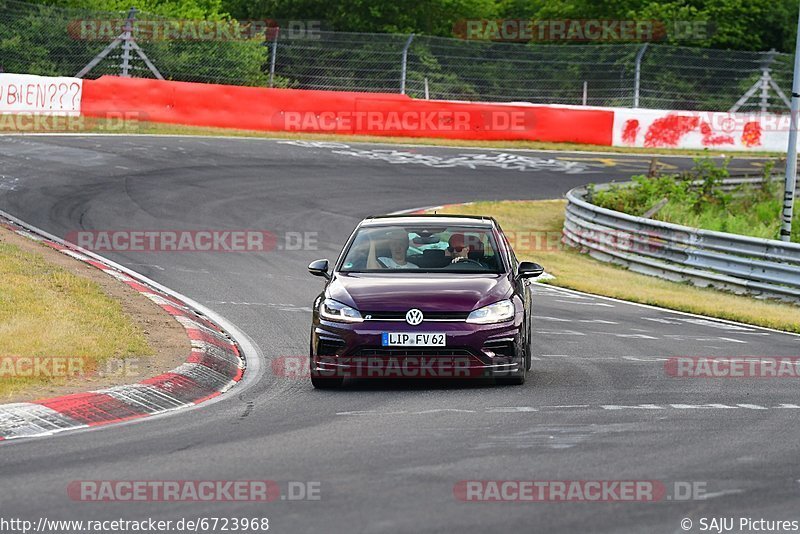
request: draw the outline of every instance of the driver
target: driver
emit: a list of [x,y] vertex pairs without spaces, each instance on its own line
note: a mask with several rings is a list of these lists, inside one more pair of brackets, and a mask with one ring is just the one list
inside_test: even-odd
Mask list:
[[465,244],[466,240],[464,234],[456,233],[451,235],[448,241],[448,246],[445,252],[445,256],[451,258],[451,264],[460,262],[468,259],[468,255],[471,248]]
[[401,229],[395,229],[390,232],[385,239],[388,241],[391,257],[386,256],[376,257],[375,244],[375,240],[370,240],[370,247],[367,266],[370,269],[388,268],[393,269],[415,269],[420,267],[413,263],[407,261],[407,255],[409,244],[409,240],[408,233]]
[[445,256],[451,258],[451,265],[463,262],[470,262],[484,268],[489,268],[486,264],[478,259],[471,259],[468,255],[472,252],[479,252],[481,257],[484,249],[479,237],[471,235],[467,237],[466,234],[456,233],[451,235],[448,241],[448,246],[445,252]]

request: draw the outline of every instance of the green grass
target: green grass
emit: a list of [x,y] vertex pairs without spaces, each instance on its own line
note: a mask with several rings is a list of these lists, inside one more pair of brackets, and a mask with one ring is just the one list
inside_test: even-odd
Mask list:
[[20,376],[19,367],[12,363],[17,358],[36,358],[39,362],[66,358],[79,363],[83,373],[91,373],[102,362],[108,359],[150,355],[154,352],[148,345],[143,333],[123,312],[121,304],[107,296],[95,282],[76,275],[46,261],[42,255],[25,251],[9,243],[0,241],[0,370],[0,401],[29,386],[64,383],[69,376],[46,376],[38,372],[31,376]]
[[547,271],[556,278],[545,283],[595,294],[713,317],[787,331],[800,333],[800,308],[789,304],[763,300],[673,282],[632,272],[612,264],[600,262],[560,243],[559,238],[563,226],[565,205],[565,200],[533,201],[478,202],[439,209],[438,213],[485,215],[497,218],[521,260],[535,261],[545,266]]

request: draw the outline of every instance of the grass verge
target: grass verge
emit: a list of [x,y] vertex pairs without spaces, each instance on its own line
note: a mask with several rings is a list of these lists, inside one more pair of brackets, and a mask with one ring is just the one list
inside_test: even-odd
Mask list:
[[687,312],[792,332],[800,333],[800,309],[793,305],[756,299],[664,280],[632,272],[614,265],[600,262],[561,244],[559,239],[564,220],[565,200],[477,202],[466,205],[449,206],[436,212],[441,213],[495,216],[509,237],[520,260],[535,261],[542,264],[556,278],[545,283],[595,294]]
[[[51,125],[48,121],[33,122],[26,116],[21,120],[14,115],[0,116],[0,133],[97,133],[244,137],[279,139],[292,139],[349,143],[411,144],[438,146],[536,150],[545,151],[579,151],[624,154],[655,154],[677,156],[721,156],[741,153],[721,150],[700,150],[657,148],[614,147],[569,143],[553,143],[533,141],[476,141],[472,140],[382,136],[319,134],[292,132],[272,132],[224,128],[204,127],[130,120],[79,117],[62,120]],[[775,152],[741,152],[742,157],[773,157],[783,155]]]
[[0,240],[0,398],[8,398],[26,388],[45,385],[60,386],[71,378],[95,372],[102,362],[112,358],[121,359],[136,356],[148,356],[154,354],[141,329],[126,316],[120,303],[106,295],[97,283],[72,273],[59,266],[49,262],[40,254],[26,251],[4,240]]

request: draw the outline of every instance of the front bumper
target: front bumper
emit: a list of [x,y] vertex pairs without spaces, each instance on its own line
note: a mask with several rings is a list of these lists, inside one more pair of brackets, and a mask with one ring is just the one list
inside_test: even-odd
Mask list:
[[[366,321],[359,323],[338,323],[315,318],[312,331],[311,372],[321,376],[364,377],[370,378],[383,377],[435,378],[494,377],[517,373],[523,369],[521,345],[522,313],[510,321],[485,325],[472,324],[461,321],[424,322],[416,327],[400,321]],[[418,333],[445,333],[447,342],[446,347],[381,347],[383,332]]]

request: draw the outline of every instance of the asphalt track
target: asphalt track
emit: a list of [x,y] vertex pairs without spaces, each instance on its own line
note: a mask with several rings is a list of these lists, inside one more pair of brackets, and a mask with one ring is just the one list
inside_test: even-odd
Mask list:
[[[171,519],[207,517],[270,517],[271,532],[680,532],[681,519],[707,517],[799,519],[800,467],[797,463],[800,407],[796,379],[701,380],[669,378],[663,360],[671,356],[797,356],[800,338],[541,287],[536,289],[532,378],[521,388],[422,383],[355,382],[341,391],[314,391],[307,380],[273,376],[272,358],[307,354],[311,302],[321,283],[305,274],[306,264],[317,257],[334,257],[357,221],[369,214],[471,200],[557,198],[573,186],[624,177],[647,168],[648,159],[631,156],[519,152],[500,157],[493,150],[353,145],[349,148],[300,146],[268,140],[146,137],[0,137],[0,208],[59,237],[79,229],[264,229],[278,234],[316,231],[316,250],[278,250],[268,253],[114,253],[106,256],[194,299],[225,316],[255,341],[265,361],[260,376],[206,407],[146,421],[0,445],[0,516],[27,519]],[[238,503],[74,502],[67,496],[67,485],[74,480],[247,480],[320,481],[321,500]],[[464,503],[453,497],[456,482],[475,479],[598,480],[660,480],[671,490],[675,482],[705,482],[706,499],[646,503]],[[662,160],[679,168],[690,164],[686,157]],[[737,161],[735,168],[751,168],[751,161]]]

